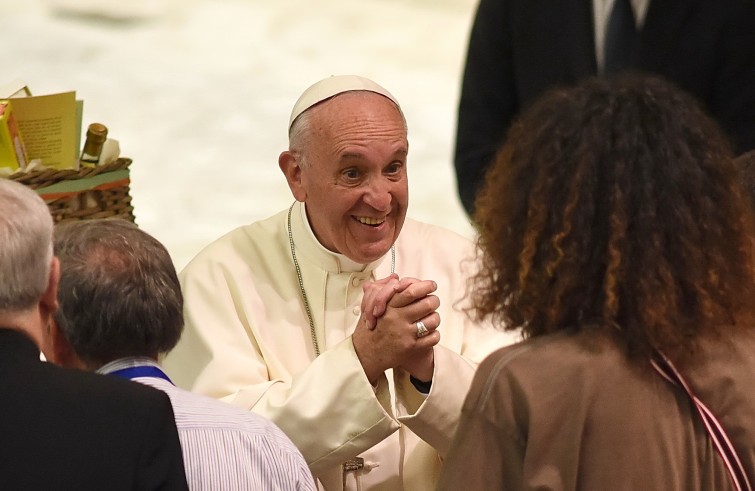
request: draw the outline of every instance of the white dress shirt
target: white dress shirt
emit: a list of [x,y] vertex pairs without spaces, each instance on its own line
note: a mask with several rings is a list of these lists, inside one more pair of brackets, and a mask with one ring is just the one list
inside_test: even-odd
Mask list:
[[[274,424],[261,416],[213,399],[178,388],[171,383],[167,377],[138,375],[126,377],[166,392],[172,403],[183,453],[187,481],[191,490],[315,490],[314,480],[301,454],[287,436]],[[107,374],[135,367],[160,368],[154,360],[139,357],[118,359],[100,368],[98,373]]]
[[[593,10],[596,59],[599,73],[603,72],[604,63],[605,33],[609,17],[614,4],[615,0],[593,0]],[[636,24],[638,29],[641,29],[645,19],[650,0],[631,0],[630,2],[633,10]]]

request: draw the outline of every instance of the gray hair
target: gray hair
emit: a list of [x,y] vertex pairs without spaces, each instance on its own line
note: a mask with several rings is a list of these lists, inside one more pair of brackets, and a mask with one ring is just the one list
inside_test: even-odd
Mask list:
[[290,151],[296,154],[301,165],[306,165],[307,160],[306,158],[307,150],[311,142],[311,136],[312,132],[311,123],[311,111],[307,110],[298,116],[291,125],[289,132],[289,147]]
[[55,316],[61,330],[79,357],[89,366],[98,367],[119,358],[133,356],[155,357],[172,349],[177,343],[183,329],[183,298],[175,268],[168,252],[160,242],[131,223],[120,219],[105,219],[65,223],[57,226],[55,232],[55,252],[61,263],[61,278],[58,298],[60,307]]
[[52,256],[52,241],[53,221],[45,202],[33,191],[23,185],[7,179],[0,179],[0,311],[11,312],[26,310],[39,301],[48,286]]

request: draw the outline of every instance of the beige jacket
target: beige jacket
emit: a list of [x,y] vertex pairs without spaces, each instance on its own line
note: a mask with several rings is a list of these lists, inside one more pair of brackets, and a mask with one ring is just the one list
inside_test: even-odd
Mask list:
[[[511,342],[512,335],[476,326],[460,311],[473,246],[469,241],[449,231],[407,219],[396,245],[395,271],[401,276],[436,280],[441,301],[441,346],[436,347],[434,378],[429,396],[420,395],[403,371],[387,372],[375,391],[367,379],[356,356],[350,336],[360,315],[363,281],[390,275],[392,254],[364,267],[327,251],[317,243],[306,222],[301,204],[295,206],[292,215],[292,232],[303,281],[313,315],[322,354],[316,358],[298,280],[292,260],[286,224],[287,210],[270,218],[232,231],[203,250],[180,274],[185,297],[186,329],[179,344],[163,363],[177,385],[226,400],[269,417],[288,434],[301,451],[325,490],[345,489],[415,491],[434,489],[441,461],[456,428],[461,406],[476,365],[487,353]],[[341,463],[358,455],[366,461],[363,469],[343,474]]]
[[[734,487],[687,393],[655,373],[649,362],[630,362],[613,340],[592,330],[578,334],[562,333],[534,338],[494,353],[481,364],[466,400],[457,438],[452,445],[438,490],[447,491],[465,489],[478,491],[523,490],[563,491],[602,490],[726,491]],[[691,365],[678,367],[696,395],[716,416],[732,440],[751,482],[755,482],[755,396],[753,381],[755,373],[755,332],[728,339],[703,343]]]

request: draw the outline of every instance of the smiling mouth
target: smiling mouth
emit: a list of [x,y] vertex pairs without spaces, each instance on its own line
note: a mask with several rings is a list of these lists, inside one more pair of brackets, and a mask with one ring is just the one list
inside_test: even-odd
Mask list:
[[367,217],[353,216],[360,223],[370,226],[378,226],[385,222],[385,217],[379,218]]

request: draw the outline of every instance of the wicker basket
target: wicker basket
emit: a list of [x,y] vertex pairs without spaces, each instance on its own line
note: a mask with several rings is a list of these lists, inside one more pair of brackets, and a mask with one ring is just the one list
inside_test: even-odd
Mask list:
[[55,223],[70,220],[81,220],[101,218],[118,217],[134,222],[133,208],[131,204],[129,170],[132,159],[120,158],[110,164],[77,170],[58,170],[50,169],[12,174],[9,178],[34,189],[47,203]]

